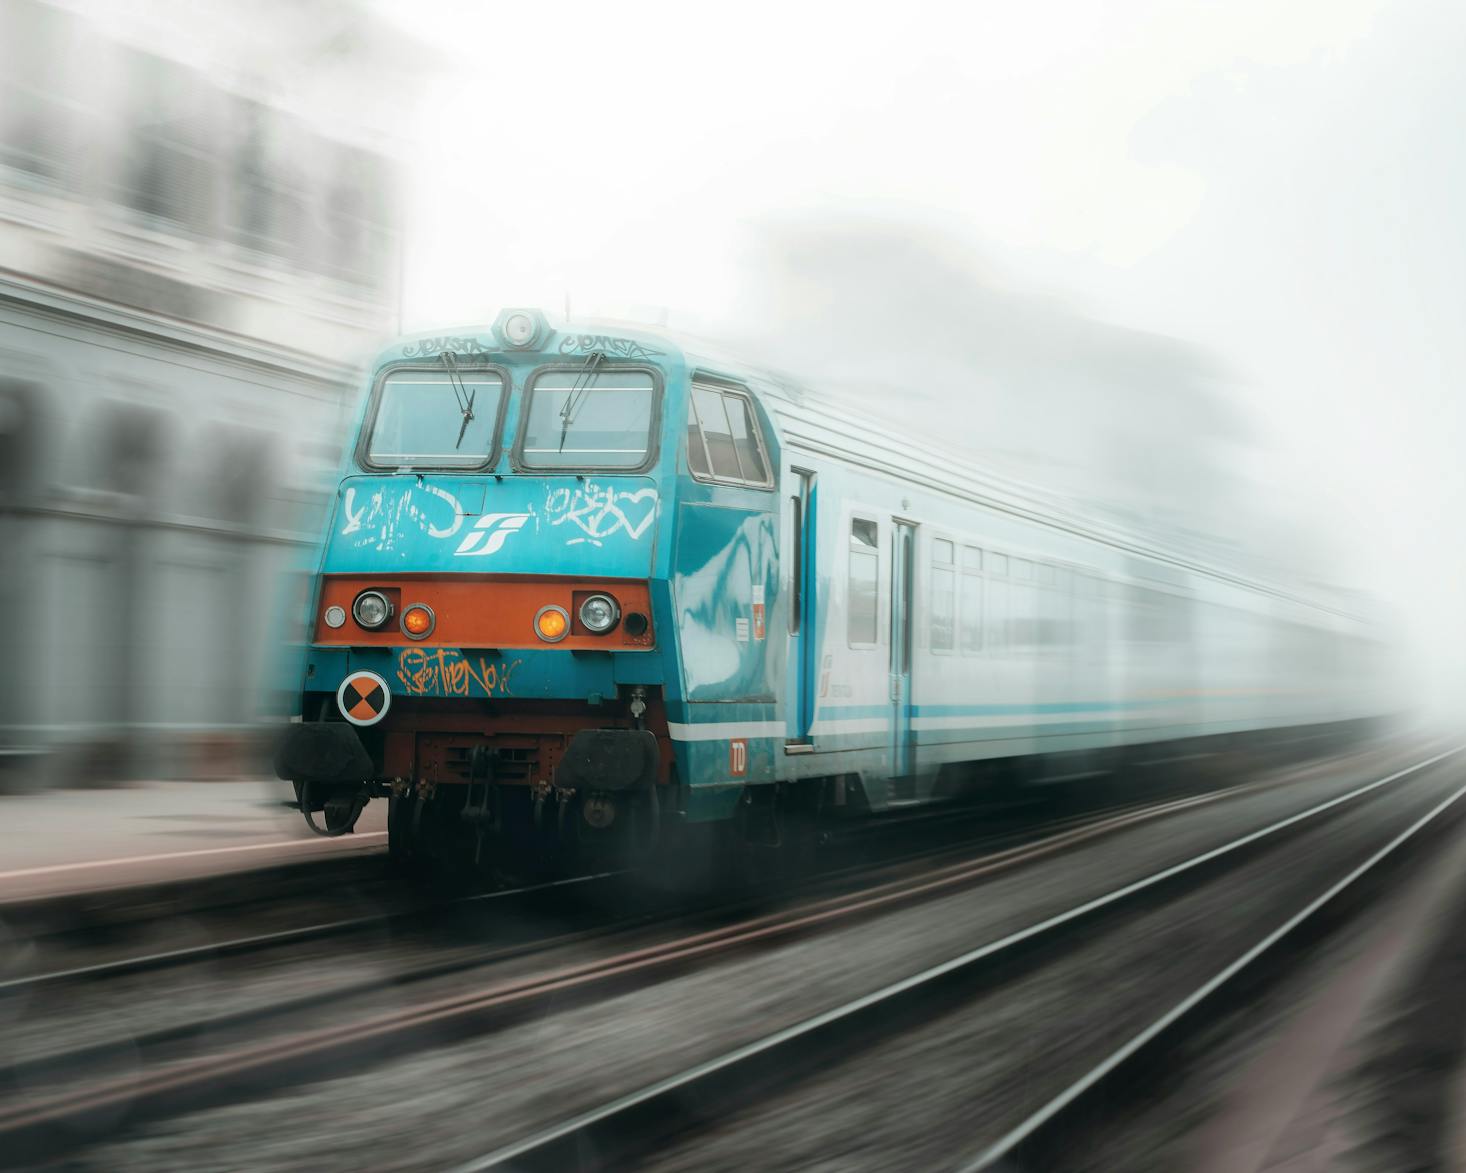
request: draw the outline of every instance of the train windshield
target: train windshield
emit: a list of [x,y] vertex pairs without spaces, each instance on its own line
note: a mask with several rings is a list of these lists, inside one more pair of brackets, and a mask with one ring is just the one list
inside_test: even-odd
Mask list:
[[599,370],[548,370],[535,378],[530,389],[520,454],[523,467],[537,469],[634,469],[646,464],[651,448],[657,389],[651,374],[645,371]]
[[388,375],[383,384],[365,451],[366,463],[375,467],[479,468],[490,464],[497,455],[499,425],[504,388],[502,379],[496,372],[468,371],[399,371]]

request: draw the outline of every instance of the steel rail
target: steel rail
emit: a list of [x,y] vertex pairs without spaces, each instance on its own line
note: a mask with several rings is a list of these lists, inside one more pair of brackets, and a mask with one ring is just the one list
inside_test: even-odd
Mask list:
[[103,1109],[158,1110],[160,1106],[191,1103],[250,1077],[289,1073],[448,1022],[535,1004],[537,1000],[683,964],[744,945],[774,940],[834,922],[913,902],[1065,850],[1090,839],[1267,786],[1255,783],[1142,807],[1008,849],[947,865],[914,884],[904,876],[849,894],[823,898],[789,912],[772,913],[591,962],[577,964],[349,1022],[319,1028],[86,1085],[80,1084],[0,1110],[0,1137],[21,1145],[56,1125],[84,1119]]
[[518,1161],[529,1161],[529,1167],[570,1167],[595,1131],[663,1104],[674,1114],[673,1100],[714,1077],[729,1077],[735,1069],[784,1052],[828,1029],[849,1024],[870,1012],[888,1008],[900,997],[1014,951],[1017,947],[1070,925],[1235,852],[1396,783],[1466,749],[1465,744],[1440,753],[1161,870],[873,991],[656,1081],[503,1146],[457,1167],[454,1173],[473,1173]]
[[145,972],[198,960],[241,953],[306,940],[320,939],[361,928],[403,920],[464,905],[561,888],[625,874],[614,871],[570,877],[540,884],[473,894],[392,911],[301,926],[135,956],[0,980],[0,993],[44,986],[68,980],[119,976]]
[[992,1167],[1055,1120],[1063,1111],[1114,1073],[1137,1054],[1281,942],[1466,795],[1465,784],[1436,805],[1294,915],[1165,1012],[970,1161],[959,1166],[960,1173],[976,1173]]
[[[285,944],[316,939],[504,897],[528,894],[632,874],[632,870],[622,869],[562,878],[558,880],[428,902],[396,910],[312,924],[37,973],[0,978],[0,993],[41,987],[69,980],[123,976]],[[1199,795],[1149,804],[1124,803],[1105,806],[1051,823],[1055,828],[1077,823],[1076,830],[1090,829],[1101,834],[1109,827],[1104,818],[1126,817],[1138,811],[1155,816],[1176,809],[1167,803],[1187,804],[1249,793],[1272,784],[1264,782],[1222,787]],[[918,818],[949,826],[955,815],[970,823],[994,815],[988,808],[968,812],[950,809],[856,826],[844,834],[859,836],[904,830]],[[880,861],[882,866],[896,866],[910,859],[941,853],[920,852]],[[840,869],[818,876],[823,880],[837,879],[853,869]],[[1047,841],[1025,839],[1020,846]],[[869,860],[860,867],[869,871]]]
[[[163,1047],[212,1032],[233,1031],[320,1005],[324,1001],[355,998],[380,991],[385,983],[397,988],[466,973],[553,949],[581,945],[654,923],[663,915],[692,912],[700,915],[734,914],[748,907],[748,899],[739,898],[714,906],[673,904],[650,913],[644,912],[585,928],[503,944],[467,956],[433,962],[393,972],[387,979],[379,976],[348,982],[333,989],[228,1011],[119,1038],[102,1039],[58,1053],[41,1053],[0,1065],[0,1075],[32,1084],[63,1068],[81,1068],[102,1063],[119,1054]],[[1152,818],[1172,808],[1131,803],[1057,821],[1050,825],[1053,833],[1038,840],[1009,833],[964,846],[967,851],[960,864],[972,863],[971,847],[988,848],[1019,838],[1019,846],[1046,844],[1062,833],[1104,833],[1118,817],[1142,813]],[[136,958],[42,976],[60,978],[147,968],[148,958]],[[869,874],[873,865],[868,860],[859,865],[821,872],[809,878],[811,888]],[[953,854],[954,847],[947,846],[894,856],[879,861],[883,870]],[[469,901],[532,893],[571,882],[627,874],[614,872],[463,898]],[[358,918],[321,927],[342,930],[374,923],[379,918]],[[166,955],[162,963],[185,962],[194,958],[177,951]],[[383,920],[412,915],[415,909],[381,916]],[[223,946],[198,946],[204,954],[217,954]],[[1240,793],[1268,784],[1260,783],[1230,788]],[[440,902],[423,910],[447,910],[452,902]],[[1209,801],[1227,795],[1222,791],[1196,797]],[[289,929],[278,935],[265,935],[267,944],[295,931]],[[997,849],[982,858],[991,861],[1003,852]],[[954,865],[944,865],[926,874],[939,874]],[[861,891],[871,892],[880,885],[867,883]],[[247,946],[256,939],[247,937],[238,943]],[[309,934],[312,925],[299,931]]]

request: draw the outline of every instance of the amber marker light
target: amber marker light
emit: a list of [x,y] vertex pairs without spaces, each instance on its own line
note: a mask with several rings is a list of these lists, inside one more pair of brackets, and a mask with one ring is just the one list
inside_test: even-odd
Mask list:
[[431,634],[435,626],[435,616],[431,609],[423,604],[412,604],[403,611],[400,622],[401,629],[410,639],[419,640]]
[[557,642],[565,638],[569,629],[569,615],[562,607],[550,605],[541,608],[535,615],[534,626],[539,637],[546,642]]

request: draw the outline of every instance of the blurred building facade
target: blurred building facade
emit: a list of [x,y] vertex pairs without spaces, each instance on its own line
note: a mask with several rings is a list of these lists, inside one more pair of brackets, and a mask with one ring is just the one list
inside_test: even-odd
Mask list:
[[306,559],[360,364],[397,321],[403,214],[401,157],[412,104],[415,67],[404,47],[358,3],[79,4],[52,0],[6,0],[0,11],[0,602],[9,618],[15,670],[0,676],[0,783],[57,784],[237,772],[263,712],[289,568]]

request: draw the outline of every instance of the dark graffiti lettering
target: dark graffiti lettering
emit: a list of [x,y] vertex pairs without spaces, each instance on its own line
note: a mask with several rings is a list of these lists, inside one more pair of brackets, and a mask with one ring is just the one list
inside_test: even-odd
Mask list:
[[596,335],[565,335],[559,345],[559,353],[563,355],[596,352],[623,359],[646,359],[660,357],[664,352],[653,350],[632,340]]
[[490,354],[490,349],[472,337],[450,337],[446,336],[421,340],[403,346],[403,355],[408,358],[421,357],[448,352],[471,354]]

